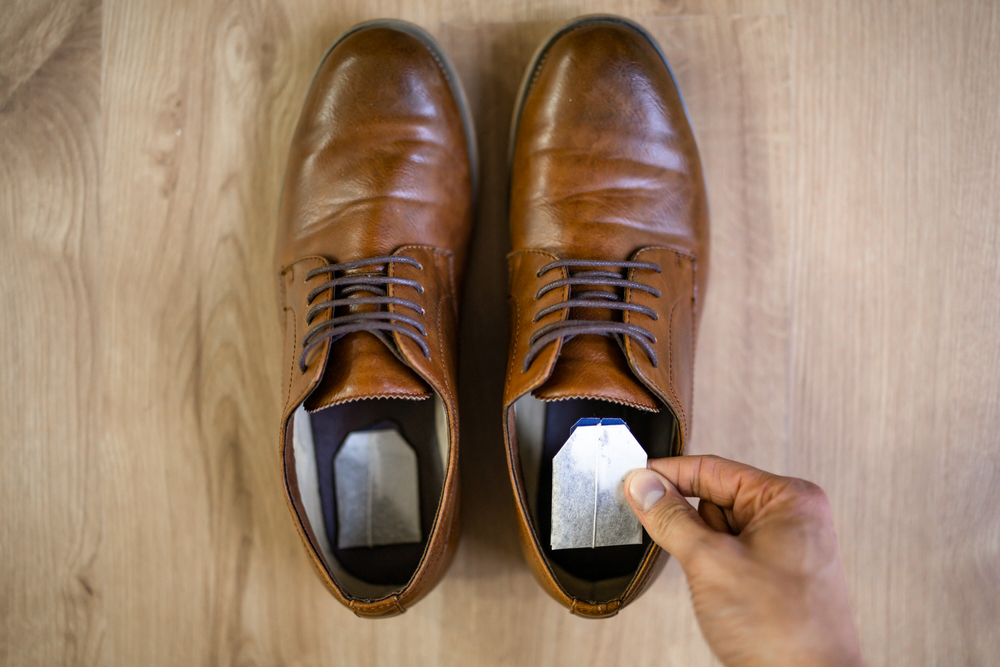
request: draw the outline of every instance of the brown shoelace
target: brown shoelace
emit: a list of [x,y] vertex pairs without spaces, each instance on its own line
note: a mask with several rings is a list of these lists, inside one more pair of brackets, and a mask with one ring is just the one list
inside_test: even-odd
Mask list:
[[[660,294],[659,290],[639,282],[622,278],[620,271],[624,269],[639,269],[660,272],[659,264],[649,262],[590,260],[558,260],[545,265],[537,273],[538,278],[554,269],[583,267],[595,270],[578,271],[566,278],[557,279],[541,287],[535,295],[536,300],[550,291],[566,286],[570,287],[569,298],[539,311],[532,321],[536,322],[550,313],[563,309],[582,308],[604,308],[613,310],[639,312],[657,321],[658,314],[649,307],[625,302],[619,293],[596,289],[573,292],[576,286],[627,288],[644,291],[658,298]],[[646,354],[655,368],[658,364],[658,357],[652,345],[656,343],[656,338],[648,329],[630,323],[600,320],[567,319],[546,325],[536,330],[529,340],[529,347],[522,366],[522,372],[526,371],[539,352],[551,342],[562,339],[567,340],[577,335],[594,334],[614,337],[624,349],[623,337],[627,336],[636,342]]]
[[[422,270],[422,265],[415,259],[403,256],[381,256],[325,266],[309,271],[305,279],[310,280],[319,275],[329,274],[331,278],[310,292],[306,300],[310,305],[322,293],[332,289],[333,297],[329,300],[313,304],[305,321],[310,325],[316,316],[325,310],[330,310],[331,318],[311,328],[303,337],[300,370],[306,372],[306,360],[311,352],[327,340],[332,342],[351,332],[364,331],[371,333],[381,340],[398,356],[395,346],[391,344],[385,332],[396,332],[412,339],[419,345],[425,357],[430,358],[429,348],[425,340],[426,330],[422,323],[413,317],[388,310],[387,306],[391,304],[410,309],[422,316],[425,311],[419,304],[411,300],[388,295],[387,285],[409,286],[421,293],[425,290],[417,281],[386,275],[391,263],[408,264]],[[334,310],[339,306],[366,305],[378,305],[378,310],[367,312],[355,312],[337,316]],[[370,266],[378,268],[367,272],[344,275],[337,275],[353,269]]]

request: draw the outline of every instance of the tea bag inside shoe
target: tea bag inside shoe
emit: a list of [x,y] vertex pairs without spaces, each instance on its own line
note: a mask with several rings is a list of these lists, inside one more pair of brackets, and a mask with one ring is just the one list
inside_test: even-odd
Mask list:
[[338,545],[340,549],[421,542],[417,457],[412,447],[394,427],[350,432],[333,460],[334,483],[336,494]]
[[647,454],[621,418],[584,418],[576,422],[564,444],[552,460],[551,549],[591,548],[642,543],[642,526],[626,502],[623,481],[630,470],[646,467]]
[[295,477],[302,501],[304,518],[308,523],[325,565],[354,596],[375,599],[404,585],[420,563],[434,518],[444,479],[447,441],[442,404],[437,400],[377,399],[349,401],[309,413],[304,405],[296,410],[293,433]]
[[[625,502],[623,479],[631,469],[645,467],[647,458],[660,458],[671,454],[676,435],[674,418],[668,410],[653,412],[602,400],[572,398],[542,401],[529,394],[515,402],[512,429],[518,450],[517,459],[523,481],[525,508],[530,514],[538,545],[563,584],[571,587],[581,599],[613,598],[626,588],[652,543],[649,537],[631,517],[631,510]],[[583,429],[595,426],[612,428],[607,445],[618,445],[620,436],[631,438],[624,447],[606,449],[612,464],[606,468],[598,463],[594,450],[580,457],[582,469],[565,476],[556,471],[566,457],[574,458],[575,448],[564,451],[571,439],[593,433]],[[607,537],[615,521],[601,519],[614,513],[605,511],[617,505],[626,528],[613,539]],[[578,541],[571,544],[559,535],[568,535],[565,522],[571,515],[579,526]],[[602,482],[596,471],[611,472],[620,465],[614,485]],[[571,498],[564,493],[570,477],[586,480],[576,485],[578,492]],[[600,489],[615,487],[615,494],[600,495]],[[556,498],[555,485],[560,486],[560,500]],[[637,529],[641,540],[631,541]],[[563,527],[553,529],[556,521],[562,522]],[[634,451],[637,443],[642,452]]]

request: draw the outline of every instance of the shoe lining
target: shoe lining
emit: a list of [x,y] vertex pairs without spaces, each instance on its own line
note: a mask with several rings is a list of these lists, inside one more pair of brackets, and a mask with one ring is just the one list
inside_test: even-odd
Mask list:
[[[303,508],[327,568],[348,595],[360,599],[379,598],[401,590],[414,574],[424,553],[440,500],[449,452],[447,422],[442,401],[435,395],[433,400],[380,399],[360,400],[333,406],[309,414],[301,405],[293,417],[292,435],[294,464]],[[349,432],[390,426],[398,429],[416,453],[420,504],[421,538],[419,543],[364,547],[340,548],[336,545],[337,527],[336,492],[332,461]]]
[[613,417],[623,419],[651,459],[671,455],[676,437],[676,419],[667,408],[651,412],[612,402],[594,399],[570,399],[544,402],[527,394],[514,404],[515,434],[524,487],[523,494],[526,499],[539,544],[557,579],[565,591],[574,598],[603,603],[621,596],[631,582],[652,542],[643,530],[643,544],[594,548],[553,550],[550,545],[552,474],[552,460],[567,439],[571,428],[579,419],[587,417]]

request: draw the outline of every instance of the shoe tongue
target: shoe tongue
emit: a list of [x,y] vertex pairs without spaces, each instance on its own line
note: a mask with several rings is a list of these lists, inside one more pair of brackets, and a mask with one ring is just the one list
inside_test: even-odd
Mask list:
[[557,359],[552,373],[546,382],[532,392],[535,397],[544,401],[549,401],[573,398],[591,398],[626,404],[650,411],[659,411],[661,407],[659,401],[634,375],[620,346],[616,340],[608,336],[580,335],[565,342]]
[[426,382],[404,363],[375,335],[365,332],[351,332],[332,342],[324,374],[319,384],[305,401],[305,408],[311,412],[354,400],[392,397],[418,399],[429,398],[432,394]]
[[[424,399],[432,395],[431,389],[421,377],[404,362],[389,348],[390,342],[385,342],[375,334],[363,331],[355,331],[338,338],[331,343],[326,366],[321,380],[305,402],[306,409],[312,412],[335,405],[356,400],[394,397],[399,398]],[[380,307],[372,304],[358,304],[349,306],[348,313],[376,312]],[[373,271],[373,266],[360,266],[345,272],[345,275],[366,274]],[[359,297],[370,296],[365,290],[353,290]],[[386,271],[384,267],[375,272],[380,273]]]

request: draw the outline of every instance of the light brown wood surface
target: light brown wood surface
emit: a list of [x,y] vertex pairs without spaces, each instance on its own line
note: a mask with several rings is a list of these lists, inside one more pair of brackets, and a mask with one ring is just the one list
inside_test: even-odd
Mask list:
[[[515,89],[532,51],[548,32],[579,14],[611,10],[638,19],[659,39],[680,81],[703,154],[712,210],[712,276],[698,349],[692,453],[714,453],[819,482],[832,498],[850,592],[867,659],[871,665],[992,665],[1000,652],[1000,229],[1000,5],[990,0],[928,3],[809,0],[632,0],[614,5],[587,0],[431,0],[5,1],[0,9],[0,308],[0,663],[7,665],[713,665],[694,620],[683,575],[673,561],[647,594],[610,621],[574,619],[540,590],[521,561],[502,449],[500,405],[505,348],[505,149]],[[279,189],[291,132],[312,73],[332,39],[356,22],[384,15],[415,21],[437,35],[457,67],[474,108],[484,180],[464,307],[461,380],[463,537],[455,563],[434,593],[399,619],[358,620],[328,597],[305,558],[282,498],[277,452],[281,342],[271,264]]]

